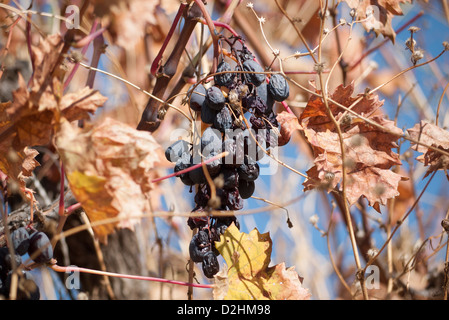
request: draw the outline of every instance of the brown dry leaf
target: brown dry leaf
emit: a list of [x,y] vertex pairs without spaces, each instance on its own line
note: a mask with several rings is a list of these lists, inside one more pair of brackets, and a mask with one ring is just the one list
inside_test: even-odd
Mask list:
[[102,18],[102,25],[108,25],[108,31],[111,33],[114,44],[126,49],[133,49],[136,44],[143,39],[147,25],[157,25],[156,11],[160,1],[154,0],[128,0],[130,1],[120,0],[107,1],[101,0],[93,0],[91,1],[95,8],[95,14]]
[[278,146],[282,146],[286,144],[290,141],[292,133],[297,130],[301,130],[302,128],[299,123],[297,116],[294,114],[289,113],[285,111],[283,111],[278,114],[276,118],[281,127],[280,131],[280,135],[278,139]]
[[[380,110],[383,104],[376,95],[353,97],[353,84],[346,87],[340,86],[331,94],[331,99],[347,107],[351,106],[358,98],[363,97],[351,110],[387,128],[391,134],[346,113],[335,104],[330,103],[329,108],[337,121],[342,120],[340,125],[345,151],[345,164],[347,175],[346,191],[348,203],[353,204],[362,196],[368,200],[370,205],[379,211],[379,205],[385,205],[387,200],[398,195],[398,184],[403,177],[389,170],[392,166],[401,164],[399,157],[392,149],[398,146],[396,142],[402,131],[394,125],[393,121],[385,119]],[[342,159],[339,135],[336,128],[328,115],[326,107],[320,97],[312,96],[299,119],[304,131],[305,137],[313,149],[315,166],[307,171],[309,179],[304,182],[305,190],[320,188],[330,190],[336,187],[342,180]]]
[[[449,132],[433,124],[423,121],[419,122],[412,128],[407,130],[411,138],[430,146],[449,151]],[[437,170],[447,170],[449,167],[449,158],[439,152],[418,144],[412,144],[412,148],[422,154],[416,158],[426,166],[429,166],[424,178],[428,176],[431,173]],[[449,180],[449,175],[446,173],[446,174]]]
[[413,2],[410,0],[380,0],[376,1],[366,0],[345,0],[349,7],[356,10],[357,14],[357,20],[359,21],[363,20],[362,24],[368,32],[372,30],[378,35],[381,34],[391,39],[394,43],[396,34],[392,26],[392,20],[394,16],[403,15],[403,13],[400,4],[409,3]]
[[23,177],[31,175],[31,166],[27,164],[28,170],[22,170],[23,163],[17,161],[11,161],[11,157],[24,160],[23,152],[28,147],[44,145],[49,143],[61,118],[65,118],[70,121],[86,119],[98,109],[107,99],[97,91],[86,87],[76,92],[63,95],[62,70],[57,64],[63,44],[63,40],[59,34],[47,36],[39,45],[33,47],[33,61],[36,68],[28,87],[19,73],[19,87],[13,93],[13,102],[1,103],[0,132],[2,142],[0,146],[0,166],[11,179],[18,179],[17,174],[21,172]]
[[219,300],[223,299],[228,300],[306,300],[310,299],[311,294],[307,289],[302,286],[302,279],[295,270],[294,267],[286,268],[284,262],[268,268],[271,259],[272,241],[268,233],[260,234],[257,229],[253,229],[249,234],[241,233],[235,225],[231,224],[220,238],[220,241],[216,243],[216,247],[229,266],[217,274],[215,278],[214,299]]
[[63,162],[69,185],[75,197],[82,205],[92,223],[99,222],[105,219],[118,218],[117,222],[95,226],[93,228],[96,234],[104,242],[107,235],[113,232],[115,227],[121,228],[126,227],[132,228],[137,221],[134,217],[150,212],[149,192],[152,188],[153,170],[158,164],[159,145],[148,132],[140,131],[111,118],[106,118],[99,125],[92,128],[81,129],[64,121],[56,135],[56,145]]

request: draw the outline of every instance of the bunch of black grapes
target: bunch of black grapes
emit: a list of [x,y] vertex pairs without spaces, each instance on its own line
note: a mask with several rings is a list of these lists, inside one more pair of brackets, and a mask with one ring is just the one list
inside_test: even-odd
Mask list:
[[[202,166],[195,169],[178,175],[182,182],[196,191],[194,199],[196,205],[193,211],[229,210],[231,211],[243,209],[243,200],[251,197],[255,189],[255,181],[259,176],[260,170],[258,161],[263,158],[271,146],[276,146],[280,127],[273,109],[276,101],[281,102],[289,96],[289,86],[285,78],[279,74],[271,74],[268,80],[263,68],[257,63],[249,50],[244,45],[242,50],[233,50],[234,56],[238,62],[233,70],[228,62],[223,58],[219,64],[212,84],[194,84],[189,91],[189,107],[200,115],[201,121],[209,126],[204,130],[198,142],[192,144],[184,140],[178,140],[166,149],[166,158],[175,164],[174,171],[179,172],[227,151],[227,156],[207,163],[204,170]],[[202,269],[205,276],[211,278],[220,270],[217,258],[219,254],[215,247],[215,241],[219,241],[221,235],[232,222],[239,228],[239,223],[234,215],[226,216],[216,216],[206,215],[202,217],[189,217],[188,222],[189,228],[199,230],[192,238],[189,249],[191,260],[197,263],[202,263]],[[215,188],[211,188],[209,181],[213,181]]]
[[[12,276],[15,268],[19,267],[22,263],[22,256],[27,254],[37,263],[48,263],[53,257],[53,250],[49,238],[45,233],[38,231],[31,227],[26,227],[22,226],[11,231],[11,240],[10,244],[12,247],[13,255],[7,246],[0,248],[0,295],[6,298],[10,298],[10,293]],[[40,292],[38,287],[29,271],[23,270],[18,273],[17,294],[16,299],[21,300],[40,300]]]

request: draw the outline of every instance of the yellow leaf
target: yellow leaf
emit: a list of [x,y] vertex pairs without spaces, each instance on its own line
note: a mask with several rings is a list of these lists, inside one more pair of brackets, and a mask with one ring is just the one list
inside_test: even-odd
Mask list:
[[[68,174],[67,177],[71,190],[75,197],[86,211],[92,221],[101,221],[108,218],[117,216],[120,213],[110,205],[113,198],[108,193],[104,192],[105,187],[107,182],[106,178],[94,175],[90,175],[79,171],[75,171]],[[102,236],[113,232],[115,224],[103,224],[98,226],[94,226],[93,228],[96,234]]]
[[288,299],[297,300],[305,300],[310,298],[310,294],[307,289],[303,288],[301,279],[293,268],[286,268],[283,263],[272,267],[268,267],[271,259],[272,241],[268,233],[260,234],[257,229],[252,230],[249,234],[241,233],[233,223],[221,237],[219,242],[216,243],[216,247],[225,260],[228,267],[222,272],[218,273],[215,277],[216,287],[214,294],[214,299],[237,300],[265,300],[263,299],[280,300]]

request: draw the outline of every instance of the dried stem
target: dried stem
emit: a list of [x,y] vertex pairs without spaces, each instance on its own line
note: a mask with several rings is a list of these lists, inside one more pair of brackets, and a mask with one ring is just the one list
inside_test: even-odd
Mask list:
[[200,288],[205,288],[209,289],[214,288],[214,285],[204,284],[199,284],[184,282],[183,281],[169,280],[160,278],[143,276],[123,274],[108,272],[86,268],[69,266],[69,267],[60,266],[56,264],[49,265],[54,271],[59,272],[79,272],[100,275],[109,277],[113,277],[127,279],[131,279],[147,281],[159,282],[178,285],[195,287]]

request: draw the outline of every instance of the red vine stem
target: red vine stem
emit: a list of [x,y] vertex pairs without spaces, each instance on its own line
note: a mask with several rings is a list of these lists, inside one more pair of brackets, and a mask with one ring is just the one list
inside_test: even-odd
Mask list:
[[[81,53],[83,56],[85,55],[92,40],[93,40],[100,35],[107,29],[104,27],[98,30],[96,30],[98,25],[98,21],[96,20],[95,20],[92,26],[90,34],[73,45],[73,47],[83,47]],[[75,65],[72,69],[64,84],[64,90],[66,89],[74,76],[80,64],[78,60]]]
[[211,18],[202,0],[194,0],[194,1],[198,6],[203,14],[210,32],[213,42],[213,47],[214,51],[213,58],[213,65],[211,70],[210,73],[215,73],[218,63],[219,50],[218,43],[218,34],[215,29],[213,20]]
[[214,285],[206,284],[199,284],[184,282],[182,281],[170,280],[159,278],[143,276],[132,275],[115,273],[97,270],[79,267],[71,267],[73,266],[68,267],[60,266],[55,264],[51,264],[50,268],[57,272],[79,272],[100,275],[111,277],[131,279],[149,281],[160,282],[185,286],[201,288],[205,288],[209,289],[214,288]]
[[2,76],[4,71],[3,60],[3,58],[5,58],[9,50],[9,48],[11,41],[13,33],[13,29],[21,19],[20,15],[11,25],[9,29],[9,32],[8,36],[7,41],[3,49],[4,50],[1,58],[2,62],[2,63],[0,66],[0,80]]
[[78,203],[73,204],[66,208],[65,213],[67,215],[69,215],[78,209],[82,207],[81,205],[82,204],[78,202]]
[[172,37],[185,8],[188,5],[184,3],[181,3],[178,9],[178,11],[173,22],[169,31],[164,41],[162,46],[152,64],[151,67],[150,71],[153,76],[155,76],[157,71],[164,52],[169,42]]

